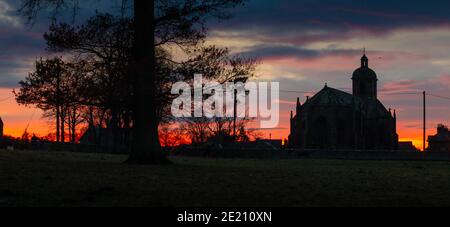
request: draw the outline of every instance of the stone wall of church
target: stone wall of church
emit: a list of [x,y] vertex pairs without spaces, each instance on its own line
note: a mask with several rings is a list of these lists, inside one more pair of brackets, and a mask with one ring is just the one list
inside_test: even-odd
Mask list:
[[398,148],[398,137],[395,130],[395,121],[392,117],[376,119],[366,119],[359,113],[348,107],[312,107],[306,111],[300,111],[291,121],[291,134],[289,138],[289,146],[293,148],[308,149],[339,149],[384,150],[394,150]]
[[365,120],[363,131],[364,142],[361,147],[364,149],[374,150],[375,149],[398,149],[398,137],[395,131],[394,120],[393,118],[382,118],[380,119],[371,119]]
[[305,149],[321,149],[325,148],[340,149],[350,149],[354,148],[355,142],[355,133],[357,133],[359,125],[355,119],[360,116],[349,108],[345,107],[322,107],[313,107],[307,112],[299,112],[296,117],[292,119],[291,126],[290,146]]

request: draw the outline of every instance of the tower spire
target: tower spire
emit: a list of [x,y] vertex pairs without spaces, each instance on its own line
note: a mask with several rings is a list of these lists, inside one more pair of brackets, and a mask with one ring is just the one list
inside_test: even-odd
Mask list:
[[368,57],[366,55],[366,48],[364,47],[363,51],[363,55],[361,59],[361,67],[364,68],[368,68]]
[[296,108],[296,114],[299,115],[300,114],[301,104],[299,96],[297,99]]

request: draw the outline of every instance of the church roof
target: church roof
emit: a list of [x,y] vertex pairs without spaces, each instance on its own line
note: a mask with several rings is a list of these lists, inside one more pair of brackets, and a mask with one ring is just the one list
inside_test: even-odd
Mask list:
[[379,100],[375,99],[367,99],[369,100],[365,100],[362,105],[362,109],[363,109],[367,118],[373,118],[388,117],[392,115],[389,112]]
[[326,86],[322,89],[322,90],[310,99],[304,104],[305,107],[310,106],[349,106],[353,104],[358,104],[361,102],[359,98],[355,97],[352,95],[343,91]]
[[323,89],[307,101],[302,107],[304,109],[308,109],[315,106],[340,107],[348,107],[360,112],[367,118],[373,118],[388,117],[392,115],[389,112],[379,100],[375,99],[362,99],[353,95],[340,90],[325,86]]

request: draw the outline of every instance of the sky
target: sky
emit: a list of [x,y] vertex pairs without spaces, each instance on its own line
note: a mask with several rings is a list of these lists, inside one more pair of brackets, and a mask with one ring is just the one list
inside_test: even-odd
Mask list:
[[[266,137],[283,139],[288,137],[290,111],[295,109],[295,103],[297,96],[304,103],[306,95],[312,95],[322,89],[326,83],[331,87],[350,92],[351,86],[351,74],[360,64],[360,59],[364,48],[366,48],[370,67],[378,73],[379,98],[387,108],[397,109],[398,118],[398,130],[401,140],[414,142],[419,147],[421,143],[422,99],[421,95],[393,95],[392,93],[412,93],[424,91],[439,96],[450,97],[450,1],[438,0],[421,1],[417,0],[379,0],[375,1],[363,0],[356,1],[344,0],[249,0],[246,5],[232,10],[233,18],[221,22],[212,21],[208,23],[209,35],[206,43],[229,48],[233,54],[259,58],[261,63],[258,69],[258,80],[280,82],[281,90],[312,92],[307,94],[282,92],[280,96],[281,112],[281,122],[278,128],[263,131]],[[16,13],[19,1],[9,0],[0,0],[0,101],[7,100],[0,103],[0,115],[5,123],[5,132],[9,134],[20,135],[29,123],[28,131],[43,134],[51,130],[41,118],[41,112],[31,108],[19,107],[11,96],[11,91],[17,87],[18,81],[24,78],[33,68],[33,61],[38,57],[47,55],[42,35],[50,21],[45,17],[38,18],[36,25],[31,28]],[[428,134],[434,134],[438,123],[450,124],[450,100],[428,96]],[[90,10],[81,11],[79,21],[86,17],[92,8],[86,7]]]
[[[397,0],[359,1],[268,0],[262,1],[252,0],[245,7],[234,10],[234,18],[228,21],[211,23],[209,43],[230,48],[233,53],[260,58],[261,64],[258,71],[258,80],[279,81],[282,91],[303,91],[312,92],[307,94],[282,92],[280,96],[281,112],[281,123],[278,129],[264,131],[267,138],[271,132],[272,138],[285,139],[289,133],[289,112],[295,109],[296,97],[300,97],[302,103],[310,96],[321,90],[326,83],[331,87],[351,92],[351,76],[354,70],[360,66],[360,59],[365,47],[369,58],[369,66],[378,73],[379,98],[387,108],[395,109],[399,117],[398,132],[402,141],[413,141],[416,146],[421,147],[422,135],[422,95],[393,95],[393,93],[419,93],[425,91],[439,96],[450,97],[450,1],[401,1]],[[435,134],[437,123],[450,124],[450,100],[428,96],[427,134]]]

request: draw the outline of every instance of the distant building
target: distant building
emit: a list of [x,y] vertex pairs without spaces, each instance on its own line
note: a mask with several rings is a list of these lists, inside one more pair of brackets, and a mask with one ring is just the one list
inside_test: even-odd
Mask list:
[[270,139],[266,140],[268,139],[264,139],[260,140],[256,140],[255,143],[264,143],[273,147],[277,149],[279,149],[283,148],[283,140]]
[[90,126],[85,133],[81,136],[80,140],[80,144],[89,145],[93,145],[108,148],[121,149],[125,149],[129,146],[130,142],[131,136],[130,130],[122,129],[118,129],[116,133],[113,130],[105,128],[93,126]]
[[450,133],[449,128],[443,125],[438,125],[437,132],[437,134],[433,136],[429,136],[428,139],[429,145],[428,150],[431,152],[450,152]]
[[396,114],[386,109],[382,103],[378,100],[377,93],[377,76],[375,72],[369,68],[369,60],[365,54],[361,59],[361,67],[354,71],[352,79],[353,83],[353,95],[337,89],[326,86],[318,93],[301,105],[300,100],[297,100],[296,114],[291,113],[291,132],[289,138],[289,146],[293,148],[310,149],[350,149],[373,150],[396,150],[398,147],[398,136],[396,132]]
[[414,145],[412,141],[401,141],[403,142],[399,142],[398,149],[398,150],[403,151],[415,152],[419,151]]

